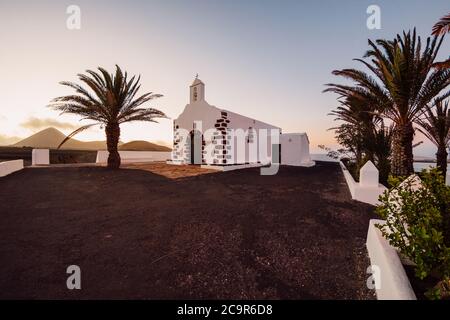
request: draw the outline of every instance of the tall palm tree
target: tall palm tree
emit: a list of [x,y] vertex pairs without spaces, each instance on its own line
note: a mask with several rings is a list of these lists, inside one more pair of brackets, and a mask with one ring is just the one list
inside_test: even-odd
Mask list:
[[[433,64],[444,37],[427,38],[426,44],[423,50],[421,40],[414,31],[398,35],[394,40],[390,41],[379,39],[375,43],[369,40],[370,49],[366,53],[364,58],[369,58],[370,62],[360,59],[355,59],[363,64],[370,70],[371,74],[355,69],[336,70],[332,73],[354,81],[356,85],[350,86],[335,84],[327,84],[333,88],[338,89],[349,94],[356,94],[364,98],[369,105],[375,105],[382,116],[391,120],[394,124],[394,130],[391,165],[393,174],[399,176],[409,175],[414,172],[412,145],[414,134],[413,124],[426,106],[450,84],[450,69],[433,69]],[[450,95],[450,90],[443,95]]]
[[108,168],[115,169],[119,168],[121,163],[120,156],[118,152],[118,144],[120,136],[120,125],[126,122],[137,121],[144,121],[157,122],[155,118],[167,118],[163,112],[153,108],[145,108],[140,106],[149,101],[163,96],[159,94],[146,93],[136,98],[135,97],[140,88],[140,77],[134,76],[129,80],[127,73],[123,73],[120,67],[116,65],[115,74],[109,73],[103,68],[99,67],[97,72],[90,70],[85,71],[88,74],[78,74],[79,80],[87,86],[90,90],[72,82],[61,82],[61,84],[75,89],[77,94],[59,97],[52,100],[49,106],[50,107],[63,113],[75,114],[80,116],[84,119],[92,120],[96,122],[81,127],[70,134],[61,143],[58,148],[75,135],[93,126],[98,125],[105,126],[107,149],[109,153],[108,160]]
[[433,143],[437,146],[438,149],[436,154],[437,160],[437,166],[443,174],[445,180],[447,169],[447,160],[448,156],[447,149],[450,145],[450,115],[449,102],[438,98],[434,102],[434,108],[427,106],[423,118],[419,119],[418,123],[420,127],[417,129],[422,133]]

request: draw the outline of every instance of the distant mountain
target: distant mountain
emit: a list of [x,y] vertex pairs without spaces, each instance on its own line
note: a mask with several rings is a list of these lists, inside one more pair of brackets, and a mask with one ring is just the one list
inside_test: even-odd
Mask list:
[[[66,137],[62,132],[52,127],[50,127],[34,134],[12,145],[14,147],[24,147],[41,148],[56,149],[59,145]],[[171,151],[171,149],[167,147],[145,141],[132,141],[124,144],[119,141],[119,150],[148,151]],[[85,150],[106,150],[106,141],[86,141],[88,142],[77,140],[72,138],[65,143],[60,149]]]
[[136,141],[132,141],[127,143],[125,143],[119,146],[119,150],[126,151],[171,151],[171,148],[153,143],[147,141],[137,140]]
[[[12,146],[19,147],[48,148],[53,149],[57,148],[58,146],[66,137],[63,133],[56,129],[51,127],[35,133],[31,136],[20,141]],[[63,145],[60,149],[90,150],[95,150],[106,149],[106,143],[103,141],[97,141],[85,142],[77,140],[72,138]]]

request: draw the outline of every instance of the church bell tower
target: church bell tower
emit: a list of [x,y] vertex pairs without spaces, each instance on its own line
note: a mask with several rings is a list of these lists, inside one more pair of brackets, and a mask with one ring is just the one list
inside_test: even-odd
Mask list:
[[204,101],[205,99],[205,85],[198,77],[198,73],[194,81],[190,87],[190,104],[200,101]]

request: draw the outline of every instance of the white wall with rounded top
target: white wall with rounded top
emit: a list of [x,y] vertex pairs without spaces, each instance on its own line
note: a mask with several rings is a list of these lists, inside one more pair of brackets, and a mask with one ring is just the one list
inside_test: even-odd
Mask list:
[[387,188],[378,182],[379,174],[377,169],[370,160],[363,167],[360,171],[360,181],[356,182],[350,173],[342,162],[340,162],[340,165],[351,194],[352,199],[367,203],[372,205],[376,205],[380,204],[378,199],[380,195],[384,193]]

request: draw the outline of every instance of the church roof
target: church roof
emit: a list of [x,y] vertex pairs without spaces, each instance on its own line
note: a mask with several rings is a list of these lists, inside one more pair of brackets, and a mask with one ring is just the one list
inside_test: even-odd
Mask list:
[[204,84],[198,77],[198,75],[197,75],[194,81],[191,86],[191,87],[199,84]]

